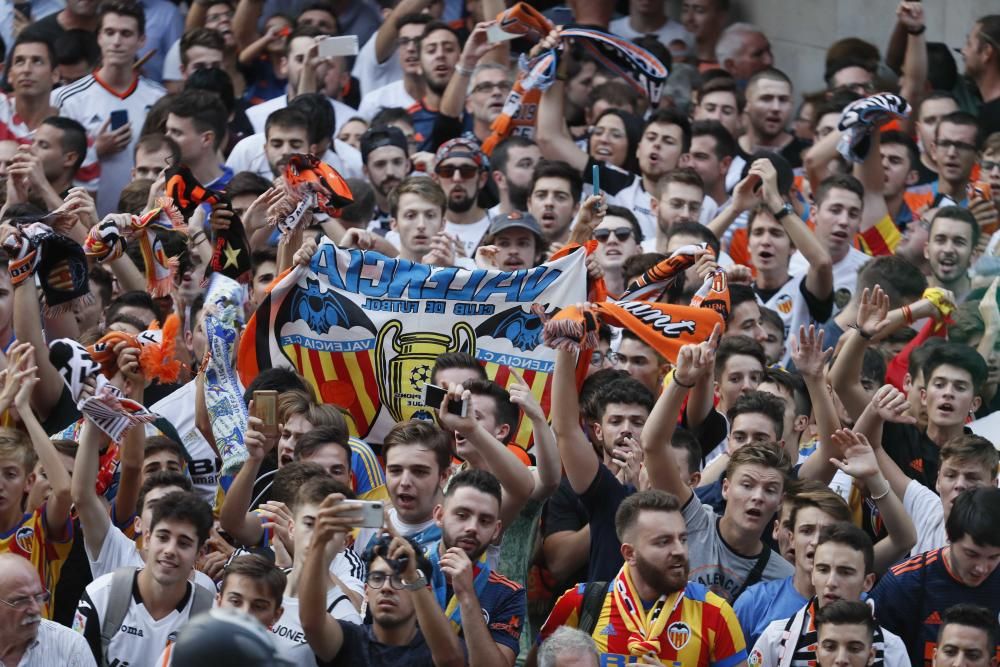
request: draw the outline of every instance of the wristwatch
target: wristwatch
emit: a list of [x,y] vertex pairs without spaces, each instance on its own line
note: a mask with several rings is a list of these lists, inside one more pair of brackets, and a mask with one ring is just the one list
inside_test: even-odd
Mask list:
[[428,584],[427,580],[422,571],[418,571],[418,576],[413,582],[407,583],[403,582],[403,589],[410,591],[415,591],[426,587]]
[[779,222],[783,220],[787,216],[793,213],[794,211],[793,207],[787,202],[778,210],[772,212],[775,219]]

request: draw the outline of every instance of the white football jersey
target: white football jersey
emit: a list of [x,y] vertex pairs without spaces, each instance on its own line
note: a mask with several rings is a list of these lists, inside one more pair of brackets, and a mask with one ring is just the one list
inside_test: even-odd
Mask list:
[[[297,666],[314,667],[316,663],[314,654],[307,644],[299,615],[299,599],[286,596],[282,600],[283,613],[280,619],[271,628],[276,638],[275,642],[282,657],[292,660]],[[335,618],[341,621],[357,624],[362,624],[362,618],[353,604],[340,588],[335,586],[327,590],[327,611]]]

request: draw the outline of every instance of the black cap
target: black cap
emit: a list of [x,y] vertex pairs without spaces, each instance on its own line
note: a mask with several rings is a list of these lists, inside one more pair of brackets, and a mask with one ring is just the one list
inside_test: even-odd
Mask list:
[[494,218],[488,230],[487,235],[492,236],[508,229],[515,228],[522,228],[533,232],[539,239],[543,238],[541,227],[535,218],[529,213],[518,211],[513,211],[508,214],[502,214]]
[[368,155],[373,151],[384,146],[395,146],[401,149],[408,155],[408,143],[406,137],[402,131],[393,125],[376,129],[370,129],[363,134],[360,140],[360,151],[362,155],[363,162],[367,162]]

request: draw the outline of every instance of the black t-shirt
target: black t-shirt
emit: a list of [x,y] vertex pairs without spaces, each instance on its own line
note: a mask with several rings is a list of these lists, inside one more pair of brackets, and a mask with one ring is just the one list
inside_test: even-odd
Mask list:
[[[883,425],[882,447],[907,476],[920,482],[931,490],[935,490],[936,480],[940,465],[940,447],[926,436],[926,432],[919,429],[915,425],[887,423]],[[971,433],[971,429],[965,428],[965,433]]]
[[725,416],[712,407],[707,415],[698,428],[692,428],[688,425],[686,411],[681,412],[681,425],[695,436],[701,448],[702,467],[707,462],[706,458],[721,444],[727,439],[729,431],[729,424]]
[[[589,523],[590,517],[579,498],[574,492],[567,478],[564,475],[556,492],[547,501],[544,511],[541,524],[541,532],[544,539],[555,533],[570,531],[577,532]],[[577,572],[570,576],[569,580],[557,582],[556,590],[561,591],[573,584],[585,580],[588,568],[584,566]]]
[[918,179],[914,185],[917,186],[932,184],[938,180],[938,173],[932,170],[925,165],[922,160],[917,162],[916,170],[918,173]]
[[590,552],[587,581],[612,581],[623,565],[623,558],[620,552],[621,545],[615,530],[615,515],[621,502],[636,491],[635,487],[621,484],[610,470],[602,462],[589,488],[579,497],[590,518],[591,533]]
[[1000,132],[1000,97],[984,104],[980,107],[978,118],[979,118],[980,136],[984,138],[995,132]]
[[73,518],[73,534],[75,538],[69,554],[63,564],[54,594],[54,604],[52,620],[67,627],[72,627],[78,603],[84,592],[86,587],[93,579],[78,518]]
[[76,405],[71,396],[69,389],[63,385],[61,394],[56,404],[41,423],[44,431],[50,436],[63,430],[83,417],[77,409]]
[[793,170],[803,166],[802,153],[812,146],[811,142],[801,140],[793,135],[792,141],[778,152],[790,165]]
[[394,646],[381,643],[374,637],[371,625],[358,625],[341,621],[340,625],[344,636],[341,651],[330,661],[315,660],[320,667],[355,667],[363,665],[373,667],[434,667],[434,662],[431,653],[422,633],[418,630],[410,643],[404,646]]

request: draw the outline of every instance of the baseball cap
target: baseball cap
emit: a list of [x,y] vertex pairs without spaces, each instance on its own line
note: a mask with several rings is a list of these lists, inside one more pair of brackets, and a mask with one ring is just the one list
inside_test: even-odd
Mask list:
[[485,155],[481,150],[479,144],[472,140],[462,137],[458,137],[450,140],[442,144],[438,149],[435,156],[435,163],[439,164],[445,160],[452,158],[467,158],[473,160],[480,167],[484,169],[489,169],[488,160]]
[[394,126],[388,126],[380,128],[367,130],[362,136],[360,140],[360,151],[362,155],[363,162],[367,162],[367,159],[370,153],[379,148],[386,146],[395,146],[401,149],[408,155],[408,143],[405,134],[398,128]]
[[541,227],[535,218],[529,213],[518,211],[513,211],[507,214],[502,214],[494,218],[487,232],[487,236],[493,236],[503,231],[514,228],[521,228],[533,232],[539,239],[543,238]]

